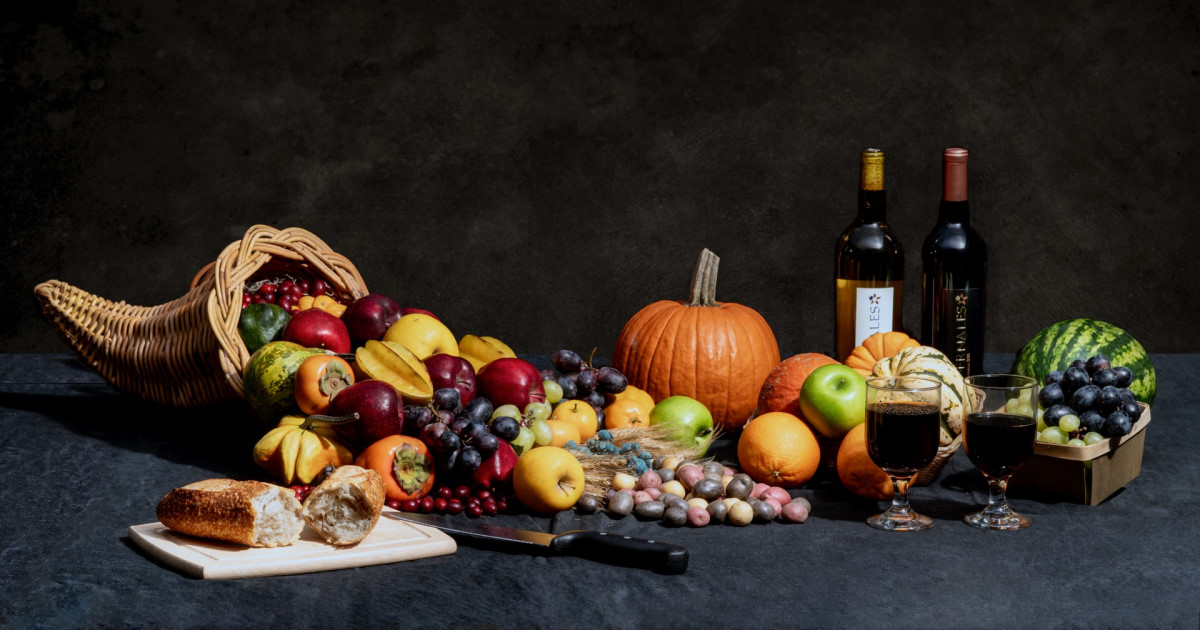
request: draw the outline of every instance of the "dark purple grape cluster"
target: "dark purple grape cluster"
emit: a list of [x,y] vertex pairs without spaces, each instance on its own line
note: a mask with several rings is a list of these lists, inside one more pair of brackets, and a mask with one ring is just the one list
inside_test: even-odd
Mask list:
[[1128,434],[1143,412],[1129,388],[1134,376],[1131,369],[1123,366],[1113,366],[1104,355],[1094,355],[1085,360],[1076,360],[1066,370],[1054,371],[1048,375],[1039,395],[1039,402],[1044,410],[1043,419],[1047,426],[1058,426],[1062,418],[1072,415],[1078,417],[1079,427],[1071,433],[1097,432],[1105,437],[1118,437]]
[[559,349],[551,357],[552,369],[542,370],[542,380],[556,382],[563,390],[562,399],[583,401],[591,405],[596,411],[600,427],[604,426],[604,407],[607,403],[606,396],[622,393],[629,384],[624,374],[613,366],[593,367],[590,361],[586,361],[577,353],[568,349]]
[[443,388],[435,391],[430,405],[409,405],[404,408],[405,425],[402,433],[419,438],[430,450],[437,464],[439,474],[458,479],[467,479],[499,446],[499,440],[512,440],[521,427],[511,418],[492,420],[493,405],[488,399],[477,396],[463,406],[460,391],[453,388]]

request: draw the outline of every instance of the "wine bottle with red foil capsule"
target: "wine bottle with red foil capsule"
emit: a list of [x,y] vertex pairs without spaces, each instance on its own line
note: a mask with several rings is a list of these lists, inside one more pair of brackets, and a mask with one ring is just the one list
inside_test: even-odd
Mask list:
[[857,216],[838,239],[835,250],[836,283],[835,288],[835,343],[837,360],[844,362],[853,349],[874,333],[901,330],[904,277],[904,253],[901,243],[887,222],[883,150],[867,149],[862,152]]
[[943,191],[936,224],[925,239],[922,250],[922,343],[942,351],[965,376],[983,372],[987,262],[987,245],[970,223],[967,180],[968,150],[961,148],[947,148],[943,157]]

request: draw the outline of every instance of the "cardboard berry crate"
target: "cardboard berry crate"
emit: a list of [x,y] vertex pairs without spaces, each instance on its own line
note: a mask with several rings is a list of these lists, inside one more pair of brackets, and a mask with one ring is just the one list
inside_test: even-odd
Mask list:
[[1013,477],[1009,484],[1009,496],[1048,497],[1092,506],[1097,505],[1121,489],[1140,474],[1147,425],[1152,420],[1149,406],[1139,403],[1143,410],[1138,421],[1127,435],[1116,438],[1109,438],[1095,444],[1081,447],[1035,442],[1035,455]]

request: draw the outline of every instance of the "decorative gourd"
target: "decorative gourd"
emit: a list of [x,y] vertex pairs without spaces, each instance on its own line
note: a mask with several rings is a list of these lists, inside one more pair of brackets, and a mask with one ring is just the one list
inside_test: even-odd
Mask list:
[[889,331],[870,335],[864,340],[863,344],[855,348],[846,360],[845,365],[854,369],[865,377],[869,377],[878,361],[893,356],[902,350],[920,345],[917,341],[905,333],[897,331]]
[[612,365],[623,372],[630,384],[646,391],[657,401],[680,394],[696,399],[708,407],[717,425],[732,429],[742,427],[755,409],[760,385],[780,360],[778,344],[770,326],[758,312],[741,304],[717,302],[715,296],[719,258],[707,249],[703,249],[693,275],[689,301],[659,300],[641,309],[623,327],[614,350]]
[[310,483],[325,466],[342,466],[353,462],[353,454],[338,442],[329,422],[320,419],[324,418],[334,422],[341,419],[325,416],[308,416],[290,415],[284,417],[276,428],[265,434],[253,448],[253,458],[256,463],[266,469],[286,485]]
[[963,424],[965,383],[961,374],[948,357],[936,349],[928,346],[918,346],[902,350],[893,356],[879,361],[873,369],[872,376],[879,377],[897,377],[904,376],[928,378],[941,382],[941,425],[940,445],[948,445],[961,433]]

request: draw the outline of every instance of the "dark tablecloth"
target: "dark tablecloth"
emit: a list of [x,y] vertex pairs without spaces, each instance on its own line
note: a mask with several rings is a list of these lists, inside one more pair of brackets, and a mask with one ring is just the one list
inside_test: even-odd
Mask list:
[[[974,531],[959,520],[986,500],[985,483],[960,451],[932,485],[912,491],[914,505],[937,521],[933,530],[915,535],[877,532],[862,522],[881,505],[851,498],[832,481],[792,492],[812,499],[813,515],[804,525],[760,524],[744,527],[668,528],[658,523],[565,512],[555,517],[504,515],[494,521],[553,533],[583,527],[669,541],[690,548],[690,568],[675,576],[575,559],[531,556],[461,545],[454,555],[401,563],[305,575],[222,581],[189,579],[149,559],[128,539],[128,526],[155,521],[156,501],[173,487],[210,477],[265,478],[250,460],[246,413],[237,407],[185,412],[145,404],[118,393],[68,355],[0,355],[0,451],[6,468],[0,488],[0,526],[4,539],[0,570],[0,625],[7,627],[547,627],[745,628],[788,627],[1196,627],[1200,616],[1200,527],[1196,527],[1200,474],[1194,460],[1200,435],[1193,413],[1200,381],[1200,355],[1155,355],[1159,386],[1140,476],[1099,506],[1014,498],[1012,505],[1035,521],[1031,529],[1013,533]],[[1012,355],[989,355],[988,370],[1005,371]],[[732,458],[732,441],[726,439],[714,454]]]

